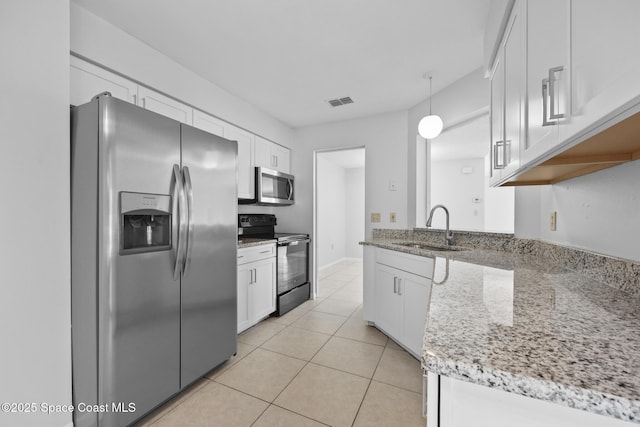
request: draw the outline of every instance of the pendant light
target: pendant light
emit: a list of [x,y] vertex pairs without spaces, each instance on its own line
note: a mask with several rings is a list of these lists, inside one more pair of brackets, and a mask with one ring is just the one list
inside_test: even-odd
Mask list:
[[432,83],[432,77],[425,74],[423,77],[429,79],[429,115],[422,118],[418,125],[418,131],[421,137],[425,139],[432,139],[438,136],[441,132],[443,128],[443,122],[441,118],[437,115],[433,115],[431,111]]

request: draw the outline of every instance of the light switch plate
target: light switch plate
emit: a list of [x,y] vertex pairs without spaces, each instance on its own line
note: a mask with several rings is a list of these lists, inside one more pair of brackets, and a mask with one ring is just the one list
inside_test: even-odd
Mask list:
[[557,219],[557,213],[556,211],[552,211],[550,217],[550,230],[552,231],[556,231]]
[[371,222],[374,223],[379,223],[381,219],[380,213],[371,213]]
[[391,212],[390,215],[390,221],[391,223],[395,223],[397,219],[396,214],[395,212]]

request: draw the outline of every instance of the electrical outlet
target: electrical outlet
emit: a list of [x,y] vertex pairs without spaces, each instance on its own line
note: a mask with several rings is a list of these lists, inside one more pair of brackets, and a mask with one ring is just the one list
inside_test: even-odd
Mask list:
[[552,231],[556,231],[557,217],[557,213],[556,211],[552,211],[550,217],[550,230]]
[[396,219],[396,214],[395,212],[391,212],[390,215],[390,221],[391,223],[395,223],[397,218]]
[[389,183],[389,191],[397,191],[397,184],[395,180],[390,180]]
[[382,220],[381,219],[380,213],[371,213],[371,222],[374,223],[378,223]]

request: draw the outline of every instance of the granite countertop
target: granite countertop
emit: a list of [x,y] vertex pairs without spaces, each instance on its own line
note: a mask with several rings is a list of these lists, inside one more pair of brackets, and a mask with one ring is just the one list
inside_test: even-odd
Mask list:
[[436,260],[434,283],[445,280],[443,284],[433,286],[423,346],[422,365],[428,371],[454,378],[633,422],[640,423],[640,296],[622,290],[595,278],[569,269],[571,262],[552,262],[542,255],[483,249],[456,251],[431,251],[398,245],[402,240],[376,239],[361,243],[423,256],[433,256]]
[[238,248],[244,248],[262,245],[274,243],[276,243],[276,239],[254,238],[243,237],[238,239]]

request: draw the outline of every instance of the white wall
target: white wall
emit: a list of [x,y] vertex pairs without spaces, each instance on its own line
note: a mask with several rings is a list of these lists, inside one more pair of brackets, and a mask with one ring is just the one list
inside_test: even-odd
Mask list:
[[[147,45],[81,7],[71,3],[71,52],[123,75],[236,125],[287,147],[292,147],[293,141],[291,129],[261,110],[194,73]],[[208,52],[210,56],[216,52]]]
[[[640,262],[640,252],[638,244],[640,240],[640,184],[640,161],[635,161],[553,185],[524,189],[518,188],[516,194],[516,235],[524,237],[537,237],[547,241],[584,249]],[[549,216],[552,211],[557,211],[557,232],[550,231]]]
[[[1,273],[0,323],[2,327],[2,349],[0,353],[0,402],[29,402],[57,404],[71,404],[70,282],[69,111],[69,0],[14,0],[0,2],[0,34],[2,57],[0,73],[0,150],[3,201],[0,219],[3,229],[0,247]],[[64,426],[71,422],[71,413],[60,413],[47,415],[39,411],[29,414],[8,414],[0,411],[0,426]]]
[[[458,124],[478,115],[478,112],[488,109],[490,97],[490,81],[484,78],[483,68],[479,68],[432,96],[432,112],[439,115],[443,119],[445,131],[449,126]],[[408,145],[406,164],[407,168],[407,188],[410,195],[408,199],[408,209],[409,215],[407,219],[409,227],[418,226],[423,227],[423,223],[417,223],[416,212],[427,209],[416,205],[416,200],[426,200],[421,197],[415,197],[417,191],[424,192],[422,188],[416,186],[417,170],[423,165],[427,164],[426,159],[421,163],[417,157],[416,144],[417,127],[420,119],[426,115],[429,110],[426,99],[408,110],[408,121],[407,125]]]
[[365,232],[365,168],[347,168],[345,177],[346,181],[346,229],[345,256],[348,258],[362,258],[363,254],[362,247],[359,242],[364,240]]
[[[320,125],[300,128],[295,131],[296,146],[292,153],[292,172],[296,178],[296,203],[279,214],[279,221],[288,223],[295,231],[310,233],[313,239],[313,186],[314,172],[313,159],[314,151],[353,147],[365,147],[365,238],[371,237],[373,228],[391,228],[402,229],[407,228],[407,112],[403,111]],[[368,221],[371,212],[380,212],[382,222],[373,224]],[[397,223],[389,223],[389,214],[392,210],[397,213]],[[389,180],[394,180],[397,185],[397,191],[389,191]]]
[[484,191],[484,206],[485,210],[484,219],[484,232],[514,233],[515,223],[515,187],[490,187],[489,182],[489,177],[485,176]]
[[317,257],[319,269],[344,258],[346,253],[345,249],[346,221],[346,177],[345,168],[334,163],[318,154],[317,161],[317,229],[318,233],[317,240]]
[[364,211],[365,187],[365,168],[346,168],[331,161],[321,152],[317,157],[317,233],[316,242],[318,267],[321,269],[345,258],[362,258],[362,248],[358,243],[364,239],[365,219]]
[[[440,204],[446,206],[450,214],[450,228],[458,230],[484,231],[484,220],[485,202],[484,191],[485,187],[484,172],[484,158],[473,158],[471,159],[463,159],[431,161],[431,207]],[[444,229],[446,224],[446,217],[443,211],[439,210],[434,213],[432,228]],[[463,173],[462,168],[470,168],[472,173]],[[478,198],[481,203],[474,203],[473,198]]]

